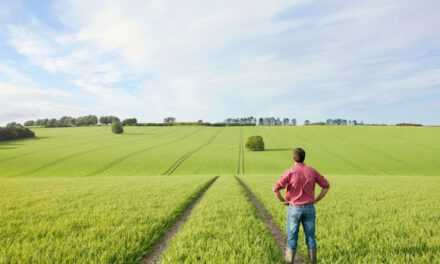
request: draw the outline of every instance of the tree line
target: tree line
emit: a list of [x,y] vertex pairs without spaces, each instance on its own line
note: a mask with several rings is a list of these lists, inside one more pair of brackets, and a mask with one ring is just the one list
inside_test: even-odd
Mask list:
[[[234,118],[228,118],[223,122],[215,122],[213,123],[200,120],[192,122],[177,122],[175,117],[168,117],[163,120],[163,122],[152,122],[142,123],[138,122],[136,118],[128,118],[121,121],[117,116],[110,115],[97,117],[96,115],[88,115],[84,116],[80,116],[75,118],[70,116],[64,116],[58,119],[53,118],[49,119],[47,118],[43,119],[31,120],[24,122],[24,126],[57,127],[77,127],[82,126],[109,125],[115,122],[121,123],[124,126],[185,126],[189,125],[204,126],[277,126],[294,126],[298,124],[296,118],[263,117],[257,118],[252,116],[248,117]],[[321,121],[313,122],[309,120],[304,120],[304,125],[331,125],[344,126],[351,125],[355,126],[362,125],[388,125],[384,124],[365,123],[362,121],[342,119],[343,118],[336,118],[334,119],[328,119],[325,121]],[[399,123],[395,126],[422,126],[422,124],[406,123]]]
[[[58,119],[54,118],[49,119],[47,118],[43,119],[31,120],[24,122],[24,126],[38,126],[51,128],[56,127],[73,127],[90,126],[94,126],[99,124],[104,125],[108,125],[114,122],[121,122],[119,118],[115,116],[102,116],[98,118],[96,115],[88,115],[84,116],[74,117],[68,116],[64,116]],[[133,125],[137,125],[137,118],[127,118],[122,121],[122,125],[127,126]]]

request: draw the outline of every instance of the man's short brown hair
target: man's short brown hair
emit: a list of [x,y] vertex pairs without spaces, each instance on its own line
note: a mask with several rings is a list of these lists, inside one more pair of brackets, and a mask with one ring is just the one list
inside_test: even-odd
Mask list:
[[300,163],[304,162],[306,154],[304,150],[305,149],[299,148],[295,148],[293,151],[293,158],[296,162],[300,162]]

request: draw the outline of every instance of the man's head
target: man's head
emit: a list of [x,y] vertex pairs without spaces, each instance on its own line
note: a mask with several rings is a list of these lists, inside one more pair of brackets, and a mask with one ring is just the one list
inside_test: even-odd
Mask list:
[[293,151],[293,158],[295,162],[299,163],[303,163],[305,159],[306,154],[304,150],[305,149],[299,148],[295,148]]

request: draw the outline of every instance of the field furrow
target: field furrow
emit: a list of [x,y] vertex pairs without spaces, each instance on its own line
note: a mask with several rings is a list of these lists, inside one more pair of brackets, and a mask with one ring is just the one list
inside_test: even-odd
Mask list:
[[182,213],[178,217],[175,222],[166,232],[154,245],[147,253],[142,259],[141,263],[149,264],[154,263],[158,263],[161,255],[168,245],[170,241],[174,236],[179,231],[183,224],[187,221],[191,214],[192,210],[198,203],[202,198],[204,194],[218,178],[218,175],[209,181],[197,194],[197,195],[188,205]]
[[[271,233],[279,248],[282,252],[286,249],[287,239],[285,232],[279,228],[279,226],[275,223],[271,214],[270,213],[247,185],[241,178],[236,176],[235,177],[243,189],[248,199],[256,209],[259,217],[265,223],[268,230]],[[295,263],[300,264],[304,263],[304,259],[300,256],[297,255],[295,258]]]
[[219,129],[205,142],[196,148],[189,151],[184,154],[180,157],[168,168],[161,174],[164,175],[170,175],[174,173],[178,168],[179,166],[193,155],[211,144],[219,135],[222,131],[222,129]]
[[281,253],[271,235],[257,215],[254,207],[250,204],[241,188],[233,177],[223,176],[206,193],[201,201],[195,206],[189,219],[171,241],[161,259],[161,263],[282,263]]
[[245,173],[245,169],[244,150],[244,143],[243,134],[243,130],[241,127],[239,133],[238,151],[238,155],[237,166],[236,175],[244,175]]
[[104,172],[119,164],[128,159],[151,150],[166,146],[177,142],[182,141],[198,133],[201,129],[200,128],[191,132],[179,137],[162,143],[156,144],[134,151],[127,153],[126,154],[115,159],[108,163],[104,166],[88,174],[88,176],[91,176],[99,174]]
[[[46,176],[46,172],[53,167],[60,167],[67,161],[90,154],[101,151],[118,148],[125,145],[135,143],[145,138],[143,137],[119,137],[115,138],[115,136],[107,132],[98,140],[94,139],[94,144],[81,144],[81,141],[71,140],[76,143],[75,147],[70,147],[62,145],[57,148],[53,149],[50,148],[43,151],[40,148],[39,153],[31,153],[36,156],[23,155],[23,159],[29,159],[28,170],[22,170],[23,167],[18,165],[19,159],[15,162],[10,161],[5,165],[1,165],[5,168],[11,168],[12,173],[4,175],[7,176],[32,176],[37,173]],[[167,132],[155,137],[155,140],[171,133],[174,131],[167,131]],[[49,153],[50,157],[46,158]],[[107,138],[109,134],[111,137]],[[82,174],[76,176],[82,176]],[[152,144],[148,141],[146,142]],[[1,173],[6,171],[2,171]]]
[[[180,165],[178,170],[173,173],[176,175],[191,175],[195,174],[202,175],[222,175],[229,176],[235,174],[237,163],[237,145],[239,133],[238,132],[238,128],[224,128],[220,134],[207,146],[192,155],[190,159],[188,159]],[[208,130],[215,130],[219,128],[211,128]],[[212,132],[210,132],[211,136]]]

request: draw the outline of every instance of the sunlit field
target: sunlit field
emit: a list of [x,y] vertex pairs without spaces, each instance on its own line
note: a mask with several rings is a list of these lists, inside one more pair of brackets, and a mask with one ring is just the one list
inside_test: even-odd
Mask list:
[[[277,263],[282,261],[282,253],[233,176],[238,174],[270,212],[280,229],[285,229],[285,208],[275,198],[271,190],[274,183],[291,164],[291,149],[300,145],[307,150],[306,163],[313,166],[330,180],[331,188],[327,198],[317,204],[318,220],[317,232],[320,263],[437,263],[440,258],[440,211],[438,207],[440,180],[440,129],[432,127],[229,127],[178,126],[162,127],[127,127],[122,135],[111,134],[109,126],[73,128],[34,128],[38,138],[4,142],[0,143],[0,263],[54,262],[59,263],[138,263],[207,183],[216,176],[220,176],[205,193],[193,210],[188,220],[171,240],[161,259],[162,263],[195,263],[200,260],[212,263],[240,263],[240,259],[247,263]],[[261,152],[241,151],[245,139],[257,134],[264,138],[266,150]],[[300,254],[305,255],[305,246],[300,237]]]

